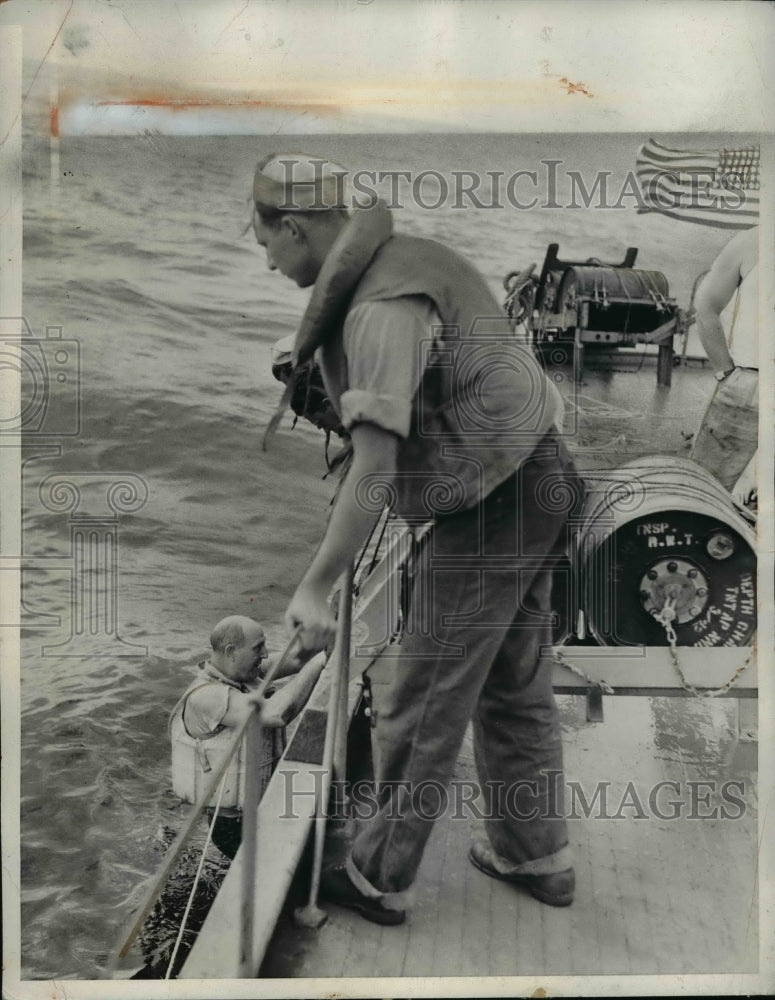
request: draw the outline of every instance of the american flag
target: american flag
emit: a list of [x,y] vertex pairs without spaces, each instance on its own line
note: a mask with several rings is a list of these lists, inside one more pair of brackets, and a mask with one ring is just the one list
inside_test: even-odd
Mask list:
[[652,138],[638,149],[635,173],[640,187],[643,203],[638,209],[639,213],[658,212],[674,218],[725,229],[747,229],[759,222],[760,148],[754,144],[736,148],[682,150],[666,147]]

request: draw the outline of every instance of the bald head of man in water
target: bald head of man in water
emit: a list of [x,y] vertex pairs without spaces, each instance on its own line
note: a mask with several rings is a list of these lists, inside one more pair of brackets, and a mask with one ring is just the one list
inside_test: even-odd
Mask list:
[[265,633],[262,627],[254,620],[246,616],[232,615],[221,620],[214,628],[210,637],[212,652],[210,659],[213,665],[229,679],[241,684],[251,685],[256,683],[261,675],[261,663],[268,658]]

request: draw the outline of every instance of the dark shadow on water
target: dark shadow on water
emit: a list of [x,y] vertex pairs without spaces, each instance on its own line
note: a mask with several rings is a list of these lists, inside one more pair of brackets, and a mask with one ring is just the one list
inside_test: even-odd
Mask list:
[[[201,856],[199,850],[191,849],[183,854],[177,867],[146,920],[138,940],[139,950],[145,965],[130,978],[135,979],[162,979],[166,976]],[[185,962],[228,870],[230,859],[215,848],[210,847],[194,896],[184,932],[169,978],[176,978]]]

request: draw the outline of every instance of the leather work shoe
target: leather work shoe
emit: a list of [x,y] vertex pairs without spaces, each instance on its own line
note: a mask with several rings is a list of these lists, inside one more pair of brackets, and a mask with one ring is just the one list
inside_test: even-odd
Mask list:
[[538,874],[516,873],[502,873],[489,863],[484,852],[474,845],[469,852],[469,859],[476,868],[491,877],[503,881],[524,886],[533,897],[546,904],[554,906],[568,906],[573,902],[575,885],[575,871],[571,868],[555,873]]
[[350,878],[343,863],[325,868],[321,874],[320,890],[323,898],[340,906],[354,910],[367,919],[377,924],[393,926],[403,923],[406,917],[406,911],[401,909],[390,909],[384,905],[382,897],[370,897],[360,892]]

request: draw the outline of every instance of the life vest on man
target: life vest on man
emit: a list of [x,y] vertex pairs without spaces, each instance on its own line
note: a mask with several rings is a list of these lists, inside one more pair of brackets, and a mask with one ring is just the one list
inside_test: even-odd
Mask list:
[[342,396],[350,388],[344,329],[349,311],[364,303],[384,302],[412,295],[431,301],[442,325],[430,327],[428,339],[417,347],[422,351],[422,378],[412,403],[410,433],[397,442],[396,473],[391,482],[391,507],[406,519],[428,520],[435,515],[473,507],[531,456],[551,428],[562,424],[563,399],[542,369],[529,343],[511,330],[508,318],[483,277],[474,266],[451,249],[435,241],[402,234],[392,235],[392,215],[383,202],[369,209],[355,209],[330,250],[319,273],[293,345],[292,363],[300,366],[314,356],[319,363],[326,393],[335,412],[342,413]]
[[[187,731],[183,719],[185,704],[192,693],[208,684],[223,683],[217,680],[196,678],[188,687],[171,712],[168,727],[171,744],[173,792],[185,802],[199,804],[202,800],[206,786],[233,744],[234,730],[220,725],[213,733],[197,738],[193,737]],[[224,787],[220,797],[220,810],[234,810],[242,807],[244,801],[245,779],[245,763],[244,740],[237,749],[226,771]],[[217,791],[208,805],[214,808],[218,799]]]

